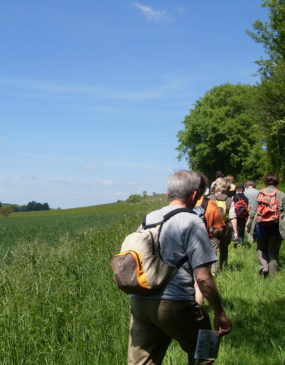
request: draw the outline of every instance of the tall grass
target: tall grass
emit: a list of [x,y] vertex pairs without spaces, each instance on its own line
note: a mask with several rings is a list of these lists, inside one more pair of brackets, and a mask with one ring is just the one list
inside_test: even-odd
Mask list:
[[[131,205],[123,204],[108,205],[108,209],[100,207],[77,211],[59,212],[37,215],[19,215],[0,220],[1,255],[0,260],[0,364],[75,364],[121,365],[126,363],[129,314],[129,297],[117,289],[113,281],[109,262],[112,255],[118,251],[123,237],[137,227],[145,213],[163,204],[159,201]],[[224,301],[227,312],[233,322],[233,333],[222,339],[219,357],[216,363],[220,365],[269,364],[275,365],[284,364],[285,354],[285,332],[283,328],[285,313],[284,286],[285,272],[283,264],[275,280],[262,280],[258,274],[255,247],[230,249],[229,268],[216,276],[216,280]],[[186,364],[186,357],[177,344],[172,342],[163,365],[174,365]],[[281,264],[285,263],[285,252],[282,246],[281,255]]]

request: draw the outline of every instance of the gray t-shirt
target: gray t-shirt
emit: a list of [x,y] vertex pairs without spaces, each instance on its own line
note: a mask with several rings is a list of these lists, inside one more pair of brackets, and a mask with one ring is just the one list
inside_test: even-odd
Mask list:
[[259,190],[256,189],[252,187],[248,187],[250,188],[245,189],[244,194],[248,199],[249,203],[249,206],[252,207],[256,201],[257,197],[259,193]]
[[[217,258],[209,240],[208,235],[203,222],[197,215],[186,212],[182,212],[174,216],[164,223],[160,236],[161,252],[161,257],[165,263],[173,265],[179,265],[186,257],[187,260],[178,270],[174,277],[160,291],[147,297],[151,298],[156,298],[168,300],[182,300],[193,301],[195,296],[194,283],[192,270],[198,266],[210,264],[217,261]],[[152,224],[161,221],[164,215],[173,210],[179,208],[178,206],[167,206],[159,210],[154,211],[147,215],[146,220],[146,224]]]

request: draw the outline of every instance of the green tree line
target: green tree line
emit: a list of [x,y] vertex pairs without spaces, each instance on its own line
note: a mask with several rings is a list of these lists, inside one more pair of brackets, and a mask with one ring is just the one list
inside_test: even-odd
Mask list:
[[202,171],[213,179],[215,171],[221,170],[228,174],[234,174],[239,180],[247,178],[258,180],[269,170],[278,173],[282,181],[285,182],[285,63],[285,0],[266,0],[261,4],[268,10],[268,20],[264,22],[257,20],[253,25],[253,31],[247,32],[253,40],[263,45],[267,59],[262,58],[256,61],[260,78],[258,85],[225,84],[214,87],[198,100],[183,121],[184,128],[178,134],[178,144],[179,158],[185,158],[192,169]]
[[49,204],[47,203],[41,203],[34,201],[30,201],[32,202],[27,203],[27,205],[9,204],[0,202],[0,213],[2,213],[2,215],[7,216],[11,213],[14,212],[20,212],[39,211],[50,210]]

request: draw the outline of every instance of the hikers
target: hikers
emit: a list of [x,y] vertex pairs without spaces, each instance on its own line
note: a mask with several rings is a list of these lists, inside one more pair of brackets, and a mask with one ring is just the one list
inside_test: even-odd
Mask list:
[[236,216],[232,208],[230,212],[230,210],[232,203],[232,199],[229,197],[227,195],[228,188],[229,186],[223,178],[217,178],[215,186],[215,193],[209,196],[209,200],[215,200],[221,211],[224,220],[226,225],[223,231],[219,237],[220,242],[219,247],[220,256],[219,259],[219,266],[221,271],[227,265],[228,257],[228,247],[232,239],[232,234],[235,240],[239,239],[238,238],[237,227],[237,223]]
[[244,194],[247,198],[249,203],[249,208],[251,208],[254,203],[255,202],[257,197],[260,191],[255,188],[256,186],[254,182],[250,180],[249,180],[245,182],[245,189]]
[[264,277],[268,275],[273,278],[277,273],[279,252],[282,239],[285,239],[285,217],[284,213],[285,203],[285,194],[277,189],[278,183],[278,176],[273,173],[268,173],[264,179],[265,188],[260,191],[256,200],[250,210],[248,219],[246,225],[246,230],[250,232],[253,237],[254,233],[257,241],[257,252],[260,265],[260,274]]
[[248,216],[249,207],[248,202],[248,200],[244,193],[244,187],[243,185],[239,185],[237,186],[236,187],[236,192],[237,194],[233,196],[233,201],[237,222],[238,240],[234,243],[234,247],[237,247],[237,243],[242,245],[244,243],[245,227]]
[[[195,302],[194,276],[202,293],[213,308],[215,313],[214,325],[221,335],[229,333],[231,329],[231,323],[224,312],[218,292],[209,267],[217,258],[211,246],[204,223],[198,216],[192,213],[184,212],[175,215],[163,225],[160,237],[161,247],[161,256],[164,262],[177,266],[186,259],[188,260],[178,270],[175,276],[160,290],[155,295],[141,296],[136,295],[131,297],[131,316],[128,353],[128,365],[157,365],[162,364],[164,356],[172,338],[177,340],[181,347],[188,355],[188,364],[194,364],[194,353],[199,328],[210,329],[210,323],[208,315]],[[194,172],[182,170],[170,175],[168,182],[168,195],[169,205],[147,215],[145,224],[151,224],[160,221],[166,213],[178,208],[193,208],[198,198],[203,194],[204,190],[201,186],[201,177]],[[213,360],[200,360],[197,364],[211,364]]]

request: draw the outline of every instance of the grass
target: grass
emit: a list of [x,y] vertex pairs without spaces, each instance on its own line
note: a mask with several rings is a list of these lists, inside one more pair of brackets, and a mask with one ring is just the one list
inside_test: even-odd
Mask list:
[[[121,365],[126,363],[129,314],[129,297],[115,287],[109,262],[112,255],[118,252],[123,237],[138,226],[146,212],[150,211],[164,204],[163,199],[132,204],[122,203],[64,211],[55,211],[38,214],[15,214],[8,218],[0,221],[0,364],[16,364]],[[245,365],[250,364],[263,365],[284,365],[285,353],[285,332],[283,328],[285,317],[284,283],[285,279],[285,249],[281,247],[280,270],[275,280],[260,280],[254,244],[248,247],[229,248],[229,268],[216,276],[217,284],[222,295],[227,313],[233,322],[233,332],[222,339],[217,365]],[[170,346],[163,365],[174,365],[186,364],[186,356],[174,341]],[[212,310],[205,304],[212,316]]]

